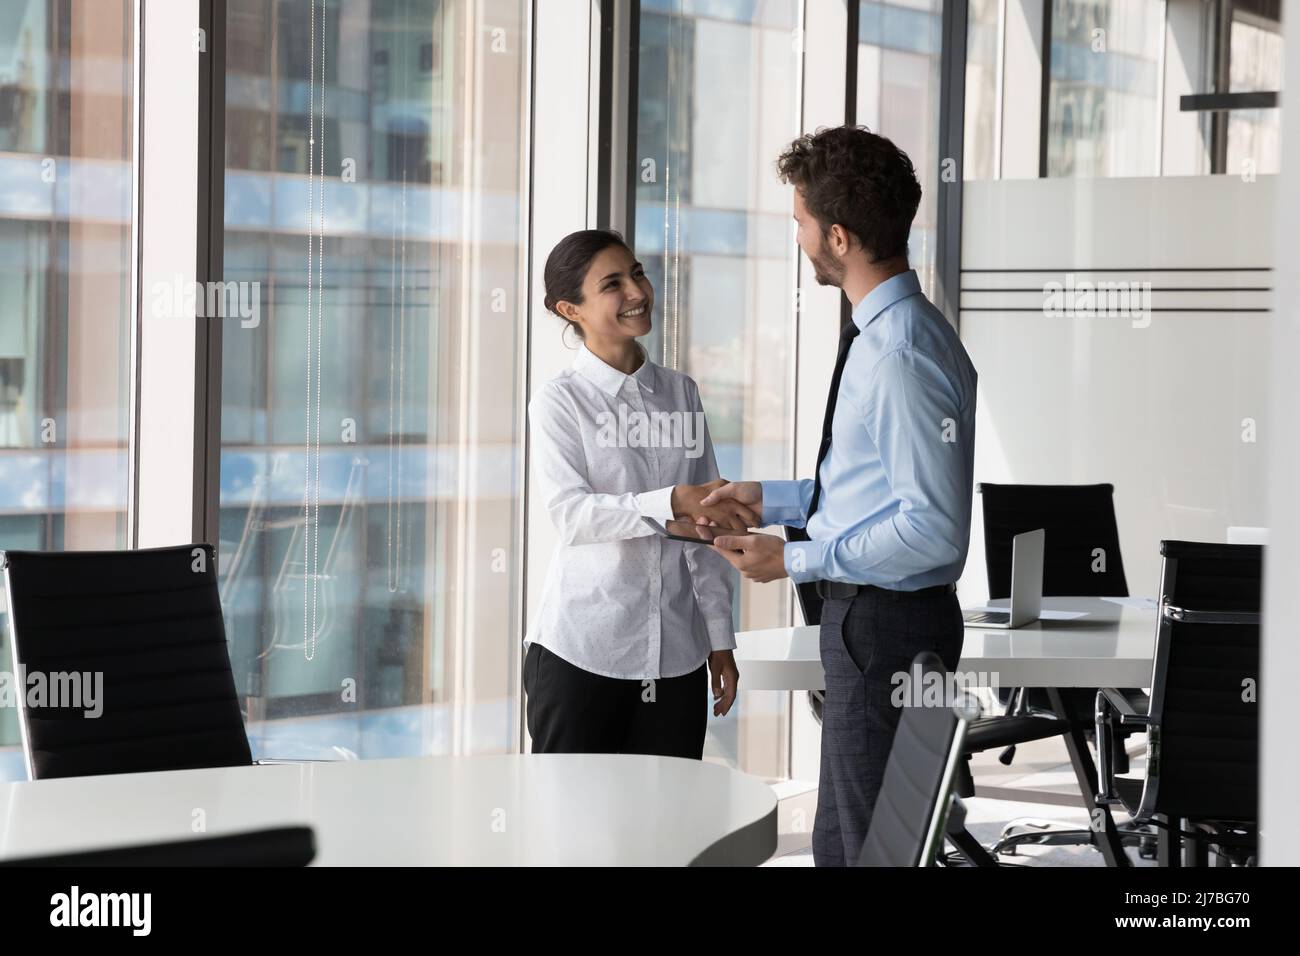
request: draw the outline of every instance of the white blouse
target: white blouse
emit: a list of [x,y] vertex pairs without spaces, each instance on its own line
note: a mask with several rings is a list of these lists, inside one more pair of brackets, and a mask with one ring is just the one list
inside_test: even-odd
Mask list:
[[612,368],[582,345],[571,368],[540,387],[529,404],[533,456],[537,459],[541,498],[560,536],[546,577],[540,607],[526,637],[588,672],[620,679],[670,678],[691,673],[705,662],[710,651],[736,647],[732,621],[733,568],[709,547],[670,540],[655,534],[642,519],[671,520],[671,492],[676,484],[702,484],[719,476],[696,384],[689,376],[654,364],[647,358],[631,376]]

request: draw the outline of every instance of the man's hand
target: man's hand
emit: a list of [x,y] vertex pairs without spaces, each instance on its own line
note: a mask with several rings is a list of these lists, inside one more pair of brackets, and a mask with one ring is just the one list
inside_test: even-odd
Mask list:
[[768,534],[755,533],[746,535],[728,535],[715,538],[712,546],[748,579],[764,583],[788,577],[784,562],[785,541],[780,537]]
[[711,652],[708,657],[708,664],[712,680],[712,692],[714,701],[713,716],[725,716],[731,708],[736,698],[739,673],[732,650],[720,650]]
[[755,520],[749,527],[760,526],[762,515],[762,484],[756,481],[746,481],[732,482],[720,481],[708,483],[713,488],[704,498],[701,503],[704,507],[711,507],[730,500],[747,507],[754,513]]
[[701,485],[677,485],[672,490],[671,505],[674,516],[680,519],[686,519],[701,523],[701,519],[710,524],[737,531],[744,531],[759,524],[759,514],[743,503],[728,497],[706,505],[702,502],[713,492],[730,484],[724,479],[717,479]]

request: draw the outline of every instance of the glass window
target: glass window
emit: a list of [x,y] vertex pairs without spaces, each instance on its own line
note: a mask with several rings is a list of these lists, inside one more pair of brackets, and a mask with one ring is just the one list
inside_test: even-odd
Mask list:
[[[722,475],[754,479],[790,476],[793,459],[791,369],[793,358],[795,253],[789,189],[775,175],[775,159],[798,132],[798,1],[784,0],[732,3],[680,0],[643,0],[641,6],[637,117],[636,248],[656,291],[656,317],[646,345],[657,362],[690,373],[698,382]],[[787,694],[745,691],[742,673],[740,700],[726,720],[710,720],[705,757],[735,763],[748,771],[774,778],[786,775]],[[788,624],[790,588],[742,582],[737,591],[736,623],[739,630]]]
[[[1235,10],[1231,24],[1229,83],[1231,92],[1281,91],[1282,86],[1282,63],[1283,41],[1279,22]],[[1226,174],[1270,174],[1280,172],[1281,109],[1234,110],[1228,113]]]
[[857,72],[857,122],[889,138],[910,157],[922,186],[922,199],[909,239],[909,258],[928,296],[935,295],[939,109],[942,0],[911,0],[907,2],[861,2]]
[[999,52],[1001,44],[1000,0],[971,0],[968,7],[965,85],[963,179],[974,180],[994,179],[998,172],[998,146],[1001,135],[1000,121],[1000,105],[1001,93]]
[[1158,174],[1161,50],[1164,31],[1163,5],[1145,0],[1053,0],[1051,11],[1050,74],[1047,143],[1047,175],[1052,177],[1153,176]]
[[[123,548],[127,543],[131,234],[132,220],[133,38],[134,8],[131,0],[10,0],[0,6],[0,549],[78,550]],[[0,779],[25,779],[15,708],[0,708]],[[10,661],[3,599],[0,595],[0,661]]]
[[246,700],[254,754],[295,757],[346,751],[362,757],[511,751],[518,746],[521,561],[524,204],[528,20],[525,0],[487,0],[473,4],[429,0],[230,0],[227,7],[225,279],[258,284],[262,321],[253,327],[227,322],[223,342],[220,520],[222,597],[238,690]]

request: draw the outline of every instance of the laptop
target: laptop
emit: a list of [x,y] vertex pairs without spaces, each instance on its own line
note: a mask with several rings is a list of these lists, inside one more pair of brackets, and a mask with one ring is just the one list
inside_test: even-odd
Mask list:
[[963,613],[965,624],[972,627],[995,628],[1018,628],[1038,620],[1041,613],[1045,530],[1038,529],[1014,535],[1013,544],[1012,567],[1009,611],[968,611]]

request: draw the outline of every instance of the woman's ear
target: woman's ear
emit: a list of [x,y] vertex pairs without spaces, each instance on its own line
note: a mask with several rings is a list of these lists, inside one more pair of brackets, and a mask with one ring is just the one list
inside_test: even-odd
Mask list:
[[556,310],[561,317],[571,322],[579,323],[580,312],[579,307],[566,300],[561,300],[556,305]]

